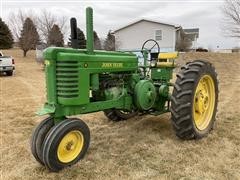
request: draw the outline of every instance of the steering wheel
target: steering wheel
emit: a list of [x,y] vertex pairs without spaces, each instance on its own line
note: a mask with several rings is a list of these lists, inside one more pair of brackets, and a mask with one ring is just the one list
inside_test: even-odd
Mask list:
[[[152,49],[156,46],[157,46],[158,50],[157,54],[158,53],[160,53],[160,47],[157,41],[153,39],[149,39],[143,43],[141,51],[142,53],[145,48],[146,50],[147,49],[150,53]],[[145,47],[145,45],[149,42],[154,42],[154,44],[150,49],[146,48]]]

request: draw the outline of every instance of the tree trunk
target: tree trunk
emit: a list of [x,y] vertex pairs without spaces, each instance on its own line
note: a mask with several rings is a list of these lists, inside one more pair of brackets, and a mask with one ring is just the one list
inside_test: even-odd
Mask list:
[[23,55],[25,58],[27,54],[27,50],[23,50]]

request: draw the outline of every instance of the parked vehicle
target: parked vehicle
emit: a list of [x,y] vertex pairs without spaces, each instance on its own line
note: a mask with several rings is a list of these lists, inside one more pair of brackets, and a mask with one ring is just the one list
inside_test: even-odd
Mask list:
[[2,52],[0,52],[0,73],[6,73],[7,76],[12,76],[13,74],[13,70],[15,69],[15,65],[14,60],[11,56],[4,56]]

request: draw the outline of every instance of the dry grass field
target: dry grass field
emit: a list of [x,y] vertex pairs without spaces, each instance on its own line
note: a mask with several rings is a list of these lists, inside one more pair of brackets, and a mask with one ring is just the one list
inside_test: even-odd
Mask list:
[[65,169],[58,173],[51,173],[44,167],[38,164],[31,155],[29,142],[32,130],[43,118],[35,115],[35,113],[43,104],[45,100],[45,86],[44,73],[41,66],[34,61],[34,51],[30,52],[27,58],[22,58],[22,53],[18,50],[2,51],[7,55],[15,56],[16,70],[13,77],[0,77],[1,127],[0,135],[1,143],[0,151],[1,159],[1,179],[5,180],[12,179],[22,179],[26,180],[31,179],[114,179],[209,179],[228,179],[235,180],[240,179],[240,71],[240,54],[195,53],[189,53],[182,55],[179,59],[179,64],[192,59],[206,59],[214,64],[219,75],[220,87],[220,93],[217,120],[213,130],[208,137],[197,141],[184,141],[180,140],[175,136],[171,126],[170,118],[170,114],[165,114],[157,117],[151,116],[142,116],[131,119],[127,121],[117,123],[109,122],[102,112],[79,116],[89,125],[91,132],[91,142],[89,150],[84,159],[75,165]]

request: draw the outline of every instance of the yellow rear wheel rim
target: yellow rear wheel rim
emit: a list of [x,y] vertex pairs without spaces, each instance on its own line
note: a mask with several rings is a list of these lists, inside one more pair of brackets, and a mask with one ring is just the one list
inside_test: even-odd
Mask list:
[[68,163],[74,160],[80,153],[83,147],[84,141],[83,135],[80,131],[76,130],[72,131],[71,131],[64,136],[60,142],[58,146],[57,152],[58,160],[64,163]]
[[215,87],[214,82],[211,76],[207,75],[204,75],[199,81],[199,82],[196,88],[194,96],[193,109],[194,122],[198,130],[205,130],[208,126],[212,119],[213,114],[215,106]]

